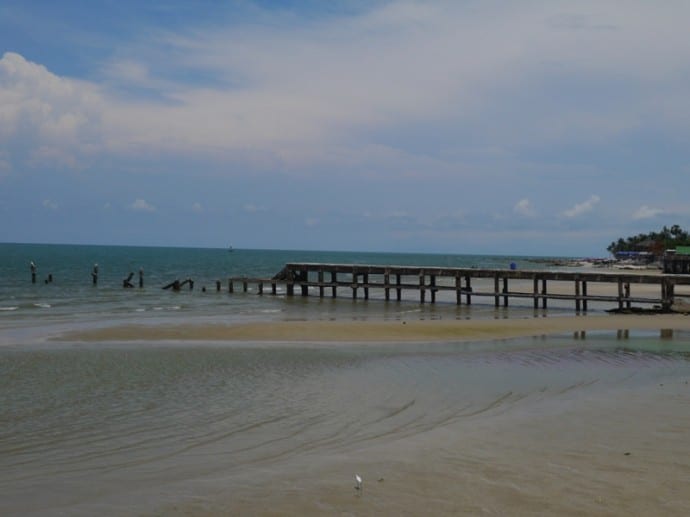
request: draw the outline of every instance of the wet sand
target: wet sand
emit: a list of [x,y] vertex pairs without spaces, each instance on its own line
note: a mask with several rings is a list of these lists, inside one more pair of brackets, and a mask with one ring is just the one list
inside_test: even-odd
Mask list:
[[67,341],[95,342],[102,341],[245,341],[276,342],[428,342],[476,340],[534,336],[605,330],[690,330],[690,316],[679,314],[620,314],[616,315],[595,315],[564,317],[507,318],[503,319],[360,321],[287,321],[231,324],[186,324],[159,326],[126,325],[65,333],[58,338]]

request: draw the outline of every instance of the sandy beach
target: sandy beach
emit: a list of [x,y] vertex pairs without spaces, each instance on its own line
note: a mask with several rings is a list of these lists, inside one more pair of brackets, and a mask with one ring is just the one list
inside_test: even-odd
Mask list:
[[104,341],[251,341],[274,342],[399,342],[460,341],[535,336],[608,330],[612,331],[639,330],[690,330],[690,316],[679,314],[632,314],[602,315],[583,316],[515,318],[480,320],[476,319],[456,320],[344,321],[281,321],[224,325],[220,324],[187,324],[160,326],[127,325],[72,332],[61,335],[60,340],[87,342]]

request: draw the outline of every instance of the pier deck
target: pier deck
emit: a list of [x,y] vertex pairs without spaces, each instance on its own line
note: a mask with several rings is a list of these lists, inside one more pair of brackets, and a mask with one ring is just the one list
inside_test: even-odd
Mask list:
[[[257,285],[259,295],[264,293],[264,287],[271,286],[271,293],[276,294],[279,285],[284,287],[287,296],[295,296],[295,286],[299,287],[302,296],[308,296],[310,289],[318,292],[318,297],[324,297],[328,290],[333,298],[344,290],[350,290],[353,300],[362,292],[364,299],[368,299],[370,290],[381,290],[387,302],[393,293],[397,301],[402,300],[404,291],[417,291],[420,303],[430,302],[435,304],[438,292],[450,292],[455,294],[454,300],[459,305],[463,303],[471,304],[474,297],[493,297],[495,306],[508,306],[510,298],[532,298],[534,308],[547,308],[547,300],[568,300],[574,302],[576,311],[588,311],[588,302],[614,302],[619,309],[631,308],[633,304],[657,306],[661,309],[668,310],[673,306],[676,294],[675,286],[690,286],[690,275],[617,272],[575,272],[528,270],[458,268],[416,266],[393,266],[348,264],[303,263],[289,263],[272,278],[233,277],[228,279],[230,292],[235,292],[235,284],[242,284],[242,292],[247,292],[250,284]],[[659,287],[658,295],[651,295],[648,288],[643,295],[634,296],[630,290],[633,284],[647,284]],[[591,284],[606,284],[611,292],[591,294],[587,291]],[[510,281],[518,281],[520,290],[510,290]],[[552,292],[548,291],[549,283],[557,282],[559,288]],[[484,279],[481,283],[472,281]],[[525,284],[532,288],[525,290]]]

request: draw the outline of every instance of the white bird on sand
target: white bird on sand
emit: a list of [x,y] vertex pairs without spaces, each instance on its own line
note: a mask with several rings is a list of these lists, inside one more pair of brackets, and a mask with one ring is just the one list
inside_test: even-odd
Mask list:
[[356,490],[360,490],[362,487],[362,478],[357,474],[355,474],[355,479],[356,483],[355,488]]

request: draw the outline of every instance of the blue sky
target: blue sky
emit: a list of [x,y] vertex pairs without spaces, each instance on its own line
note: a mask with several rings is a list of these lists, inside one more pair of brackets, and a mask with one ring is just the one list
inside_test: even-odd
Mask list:
[[690,229],[690,45],[685,25],[690,16],[690,4],[684,1],[358,1],[72,1],[3,0],[0,4],[0,241],[264,248],[606,256],[605,246],[618,238],[675,224]]

